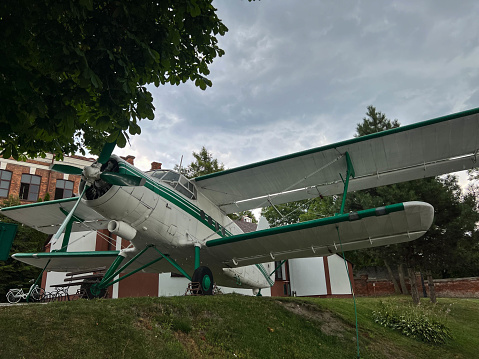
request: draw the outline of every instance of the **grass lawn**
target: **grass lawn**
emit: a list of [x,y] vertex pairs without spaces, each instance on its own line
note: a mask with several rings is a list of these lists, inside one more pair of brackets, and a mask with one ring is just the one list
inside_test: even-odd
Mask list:
[[[356,358],[356,341],[353,299],[286,298],[248,297],[236,295],[220,295],[209,297],[128,298],[112,300],[77,301],[0,307],[0,358],[226,358]],[[400,306],[409,306],[410,297],[399,296],[384,298],[357,298],[361,358],[478,358],[479,338],[479,300],[465,299],[440,299],[437,308],[448,312],[446,322],[454,337],[441,345],[426,344],[374,323],[372,312],[377,309],[381,301],[391,301]]]

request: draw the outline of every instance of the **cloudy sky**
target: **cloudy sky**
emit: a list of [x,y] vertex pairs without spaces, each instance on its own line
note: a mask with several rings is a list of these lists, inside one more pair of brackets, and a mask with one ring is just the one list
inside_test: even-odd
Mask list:
[[368,105],[373,105],[391,119],[398,119],[402,125],[422,121],[479,106],[479,20],[479,1],[311,1],[263,0],[250,3],[245,0],[214,0],[218,15],[230,30],[218,40],[226,55],[216,59],[210,68],[213,87],[203,91],[191,84],[151,88],[156,109],[154,121],[141,121],[142,134],[133,138],[130,147],[115,151],[120,155],[133,154],[138,167],[147,171],[152,161],[163,162],[163,168],[172,168],[184,156],[183,163],[187,165],[193,160],[192,151],[198,152],[203,145],[228,168],[246,164],[351,138],[365,114]]

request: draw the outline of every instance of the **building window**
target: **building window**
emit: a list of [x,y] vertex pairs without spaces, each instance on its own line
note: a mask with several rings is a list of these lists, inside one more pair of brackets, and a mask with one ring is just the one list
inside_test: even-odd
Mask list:
[[276,269],[275,272],[275,279],[278,280],[286,280],[285,265],[286,264],[281,262],[283,261],[275,261],[275,265],[274,263]]
[[33,201],[37,201],[40,187],[41,177],[39,176],[27,174],[22,174],[21,181],[19,197],[23,200]]
[[4,170],[0,170],[0,197],[8,197],[9,189],[11,181],[12,176],[12,172]]
[[58,179],[56,182],[55,196],[54,199],[72,198],[73,194],[73,187],[74,183],[71,181]]

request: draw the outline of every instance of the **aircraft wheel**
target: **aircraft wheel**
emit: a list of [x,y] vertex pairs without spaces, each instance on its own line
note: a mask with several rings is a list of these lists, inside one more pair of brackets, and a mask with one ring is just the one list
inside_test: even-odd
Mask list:
[[212,295],[213,291],[214,282],[213,280],[213,276],[211,271],[208,267],[204,266],[199,266],[195,271],[192,278],[192,282],[195,282],[200,284],[201,292],[203,293],[197,293],[199,294],[208,295]]
[[106,288],[100,289],[98,288],[98,284],[96,283],[82,283],[80,291],[86,295],[82,296],[86,299],[89,299],[102,298],[105,296],[106,292]]

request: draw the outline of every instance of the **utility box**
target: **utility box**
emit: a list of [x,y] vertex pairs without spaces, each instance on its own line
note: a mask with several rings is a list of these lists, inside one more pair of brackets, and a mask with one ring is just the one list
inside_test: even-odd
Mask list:
[[13,242],[16,234],[18,224],[4,223],[0,222],[0,260],[4,261],[8,259]]

